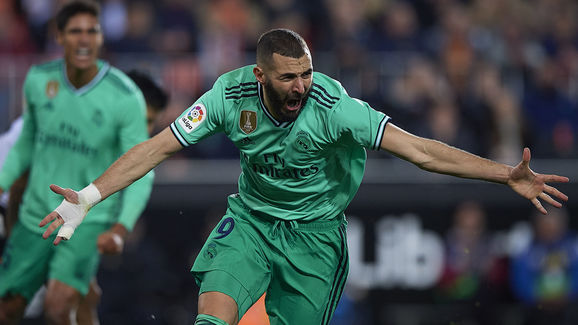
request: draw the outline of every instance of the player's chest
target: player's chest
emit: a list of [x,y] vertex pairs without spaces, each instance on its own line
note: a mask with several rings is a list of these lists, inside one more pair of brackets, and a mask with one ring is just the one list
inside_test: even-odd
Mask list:
[[47,96],[38,98],[33,104],[37,129],[46,132],[57,132],[64,136],[68,135],[72,137],[91,137],[94,139],[102,137],[107,137],[107,131],[116,128],[117,123],[116,118],[117,114],[110,110],[114,105],[109,99],[99,98],[85,95],[80,96],[62,91],[54,96]]
[[229,136],[244,156],[249,161],[268,164],[278,164],[282,166],[296,166],[315,162],[323,158],[325,148],[328,144],[320,126],[319,121],[301,118],[292,123],[277,125],[267,117],[257,111],[244,110],[237,116],[233,130]]

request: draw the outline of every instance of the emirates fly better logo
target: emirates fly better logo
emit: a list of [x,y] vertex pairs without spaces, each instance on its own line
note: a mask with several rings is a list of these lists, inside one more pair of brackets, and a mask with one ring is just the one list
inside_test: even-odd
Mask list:
[[204,105],[200,103],[198,103],[190,107],[187,113],[182,116],[179,120],[180,126],[184,129],[186,133],[190,133],[200,125],[206,118],[206,109]]

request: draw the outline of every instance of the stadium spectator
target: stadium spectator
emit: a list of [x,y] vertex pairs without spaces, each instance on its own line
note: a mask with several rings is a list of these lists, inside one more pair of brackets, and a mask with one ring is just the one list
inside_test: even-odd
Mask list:
[[515,295],[526,307],[524,325],[541,325],[552,324],[569,325],[578,323],[578,312],[572,307],[578,300],[578,239],[575,233],[568,228],[568,212],[564,209],[559,210],[553,210],[548,215],[534,214],[533,219],[534,228],[533,239],[527,247],[517,255],[512,257],[511,282]]
[[445,240],[446,254],[444,272],[437,286],[439,297],[443,302],[454,304],[454,310],[460,319],[454,321],[467,323],[472,322],[478,324],[495,324],[497,320],[490,318],[493,316],[489,308],[495,298],[491,296],[491,272],[495,262],[491,249],[491,244],[486,229],[486,214],[481,204],[475,201],[464,201],[457,206],[454,213],[452,227],[448,230]]

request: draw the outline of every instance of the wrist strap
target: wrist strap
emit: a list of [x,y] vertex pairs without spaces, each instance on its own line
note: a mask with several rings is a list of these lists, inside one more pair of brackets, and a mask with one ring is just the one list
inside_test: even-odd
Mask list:
[[79,197],[79,201],[91,207],[95,205],[101,201],[101,195],[97,187],[92,183],[90,183],[90,184],[80,191],[78,193]]

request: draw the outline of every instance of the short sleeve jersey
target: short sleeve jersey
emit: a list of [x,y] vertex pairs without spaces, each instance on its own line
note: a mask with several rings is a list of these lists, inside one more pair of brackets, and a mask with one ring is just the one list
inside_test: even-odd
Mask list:
[[239,178],[239,194],[244,203],[251,209],[285,220],[315,220],[330,219],[342,213],[354,197],[362,180],[366,158],[366,149],[378,150],[385,127],[390,118],[383,113],[375,110],[366,103],[349,96],[339,82],[319,72],[314,72],[309,95],[297,119],[292,122],[279,122],[271,115],[264,105],[263,90],[253,74],[253,66],[247,66],[222,75],[216,82],[212,89],[204,94],[171,124],[171,130],[183,146],[189,146],[217,132],[224,132],[239,149],[242,173]]
[[[30,169],[29,182],[23,197],[23,202],[20,208],[19,217],[27,228],[39,232],[44,232],[37,224],[61,202],[62,197],[51,192],[49,188],[49,184],[57,184],[65,188],[81,189],[96,178],[123,153],[135,145],[147,139],[145,111],[146,107],[142,93],[130,78],[104,61],[98,61],[98,73],[89,84],[77,89],[69,83],[65,73],[65,65],[62,59],[30,67],[24,85],[24,98],[26,103],[21,134],[8,155],[0,175],[0,188],[7,189],[25,170]],[[121,194],[115,194],[91,210],[83,222],[115,222],[124,203]],[[148,179],[135,186],[133,190],[143,192],[140,202],[134,202],[133,208],[139,205],[145,205],[152,185],[152,175]],[[131,228],[130,221],[127,228]]]

